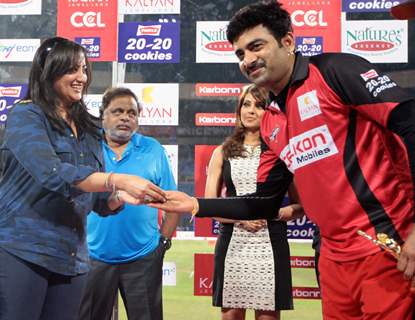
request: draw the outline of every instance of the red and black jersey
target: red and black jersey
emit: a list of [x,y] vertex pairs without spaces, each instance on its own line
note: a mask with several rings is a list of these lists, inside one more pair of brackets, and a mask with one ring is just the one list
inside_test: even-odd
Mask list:
[[[258,189],[252,200],[238,200],[246,206],[261,202],[255,197],[265,194],[269,196],[286,187],[289,177],[287,169],[293,174],[306,213],[320,228],[322,239],[321,251],[327,258],[342,261],[352,260],[377,252],[378,248],[357,234],[358,229],[373,235],[379,232],[384,232],[399,241],[405,239],[413,222],[413,185],[406,148],[399,137],[387,128],[390,113],[399,105],[412,98],[387,76],[383,74],[367,61],[357,56],[338,53],[331,53],[310,57],[297,56],[291,81],[284,91],[274,98],[264,115],[261,125],[261,135],[266,145],[258,171]],[[203,200],[200,207],[202,217],[210,206]],[[228,216],[221,206],[214,211]],[[236,207],[234,200],[233,210],[242,211],[243,207]],[[256,219],[259,214],[251,214]]]
[[[371,64],[358,56],[337,53],[320,55],[310,58],[298,56],[292,80],[285,99],[276,98],[263,120],[262,135],[269,146],[294,174],[296,184],[302,203],[307,214],[320,228],[322,239],[322,251],[328,258],[345,261],[363,257],[379,249],[356,233],[358,229],[373,235],[380,232],[386,233],[398,240],[405,239],[413,222],[413,188],[406,150],[400,138],[386,128],[390,112],[400,103],[410,98],[388,76],[381,73]],[[284,138],[272,140],[276,124],[287,131]]]

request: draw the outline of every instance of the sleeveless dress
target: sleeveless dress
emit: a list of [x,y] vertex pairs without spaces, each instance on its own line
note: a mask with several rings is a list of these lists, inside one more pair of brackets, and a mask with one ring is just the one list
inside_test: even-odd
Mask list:
[[[236,224],[222,223],[215,249],[215,263],[213,285],[213,305],[226,308],[236,308],[262,310],[268,311],[293,309],[289,247],[286,236],[286,222],[268,220],[266,227],[254,233],[244,230]],[[223,178],[227,191],[227,196],[243,195],[255,192],[256,188],[256,175],[261,151],[259,146],[253,146],[245,145],[247,157],[241,157],[224,160],[222,171]]]

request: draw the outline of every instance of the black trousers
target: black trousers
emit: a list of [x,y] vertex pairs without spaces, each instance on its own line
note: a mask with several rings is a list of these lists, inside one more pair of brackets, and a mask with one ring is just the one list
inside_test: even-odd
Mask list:
[[164,247],[161,243],[152,253],[135,261],[121,264],[108,264],[95,260],[91,260],[91,270],[88,275],[87,284],[82,299],[79,320],[107,320],[111,319],[113,305],[119,289],[125,306],[129,320],[163,320],[162,303],[162,267],[164,254],[165,252]]
[[34,264],[27,262],[12,255],[0,248],[0,320],[76,320],[77,318],[82,293],[86,280],[86,275],[72,276],[67,276],[51,272],[44,268]]

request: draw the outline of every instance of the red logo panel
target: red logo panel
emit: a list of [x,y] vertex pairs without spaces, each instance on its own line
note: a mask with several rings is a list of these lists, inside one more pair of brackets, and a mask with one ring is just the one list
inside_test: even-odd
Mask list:
[[[210,159],[214,150],[218,146],[214,145],[196,145],[195,148],[195,175],[194,173],[195,179],[195,195],[198,197],[204,197],[206,180],[207,178],[207,171]],[[206,218],[195,218],[195,236],[208,237],[212,237],[217,236],[212,233],[212,219]]]
[[194,296],[211,296],[212,294],[213,273],[214,263],[213,254],[194,254]]
[[89,0],[88,2],[81,0],[59,0],[58,5],[57,30],[57,35],[71,39],[87,37],[100,39],[98,40],[100,53],[99,57],[89,59],[93,61],[116,61],[117,27],[117,1],[105,0]]
[[292,0],[281,0],[282,5],[291,15],[291,19],[294,31],[294,36],[323,37],[323,52],[337,52],[341,51],[341,1],[302,0],[304,1]]

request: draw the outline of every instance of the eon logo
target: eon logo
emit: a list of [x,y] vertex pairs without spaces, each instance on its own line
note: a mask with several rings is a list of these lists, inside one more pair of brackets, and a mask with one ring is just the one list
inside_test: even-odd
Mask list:
[[329,157],[338,153],[338,150],[334,142],[331,134],[326,124],[324,125],[305,132],[297,136],[290,138],[289,145],[284,148],[279,158],[284,161],[291,172],[293,172],[297,169],[319,161],[325,158]]
[[295,10],[292,14],[291,16],[292,22],[294,26],[301,27],[305,25],[311,27],[317,27],[315,26],[326,27],[328,24],[324,21],[323,12],[322,10],[317,11],[315,10],[310,10],[306,11],[300,10]]
[[99,28],[106,27],[105,23],[102,22],[101,13],[102,12],[91,12],[93,11],[86,12],[82,12],[76,11],[78,12],[74,12],[70,18],[70,21],[73,26],[77,28],[87,27],[88,28],[101,27]]

